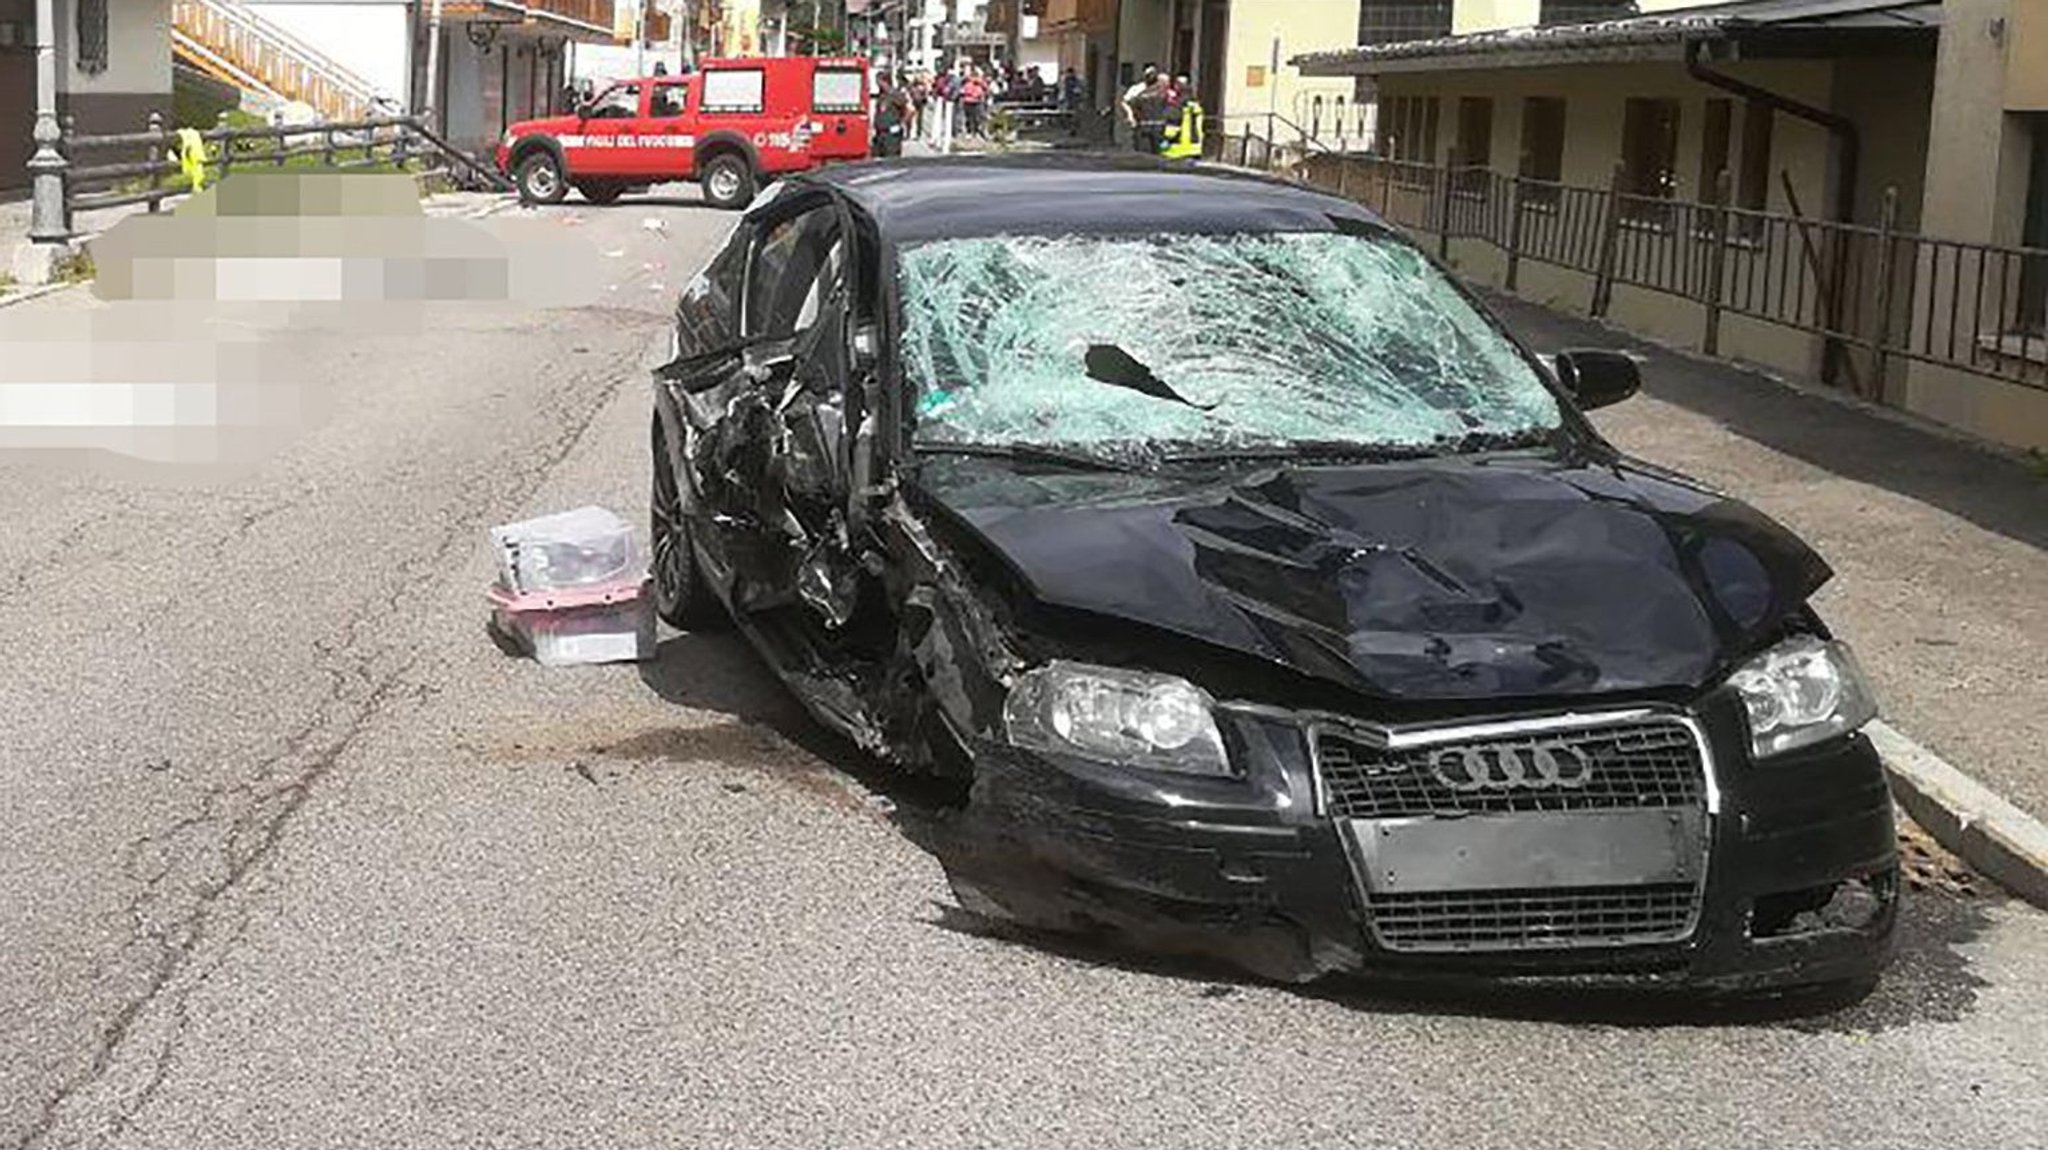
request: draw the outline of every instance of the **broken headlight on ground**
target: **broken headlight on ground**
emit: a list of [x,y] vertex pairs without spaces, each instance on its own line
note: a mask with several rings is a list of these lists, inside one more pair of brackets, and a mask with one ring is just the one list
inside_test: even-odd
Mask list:
[[1878,708],[1847,645],[1799,635],[1763,652],[1734,672],[1728,682],[1740,693],[1747,711],[1752,743],[1752,757],[1759,760],[1854,731],[1876,717]]
[[1212,714],[1213,700],[1205,691],[1175,676],[1063,661],[1056,661],[1020,676],[1005,702],[1004,719],[1010,743],[1031,749],[1072,754],[1121,765],[1211,775],[1233,773]]

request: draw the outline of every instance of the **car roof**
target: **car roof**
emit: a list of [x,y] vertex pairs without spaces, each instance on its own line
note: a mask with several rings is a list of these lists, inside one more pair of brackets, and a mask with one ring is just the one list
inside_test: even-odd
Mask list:
[[940,238],[1012,234],[1335,231],[1382,227],[1377,217],[1357,203],[1294,184],[1219,165],[1176,163],[1135,155],[1041,153],[1023,156],[971,156],[890,159],[831,166],[805,175],[802,182],[844,192],[855,208],[874,220],[884,243],[902,244]]

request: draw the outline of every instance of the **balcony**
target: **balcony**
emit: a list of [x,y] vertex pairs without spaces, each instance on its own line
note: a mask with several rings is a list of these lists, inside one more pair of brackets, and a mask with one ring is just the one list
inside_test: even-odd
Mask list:
[[1073,31],[1095,34],[1107,33],[1114,23],[1117,12],[1116,0],[1045,0],[1041,30],[1050,32]]
[[[621,6],[614,0],[449,0],[444,6],[444,17],[458,20],[532,26],[551,32],[572,31],[609,39],[614,37],[615,22]],[[623,15],[630,16],[630,1]]]
[[609,33],[616,27],[617,5],[614,0],[525,0],[524,7],[527,11],[529,22],[564,24],[576,26],[588,31]]

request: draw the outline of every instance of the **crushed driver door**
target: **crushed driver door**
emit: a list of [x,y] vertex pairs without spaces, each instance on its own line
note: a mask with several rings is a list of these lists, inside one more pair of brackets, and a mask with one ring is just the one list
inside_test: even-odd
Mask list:
[[844,394],[847,334],[846,299],[852,256],[843,208],[826,195],[797,197],[755,222],[747,258],[736,348],[721,368],[709,369],[705,394],[716,397],[689,451],[692,479],[702,502],[707,575],[726,588],[734,609],[758,615],[788,608],[804,611],[828,631],[843,625],[854,609],[855,570],[847,554],[846,504],[847,458]]

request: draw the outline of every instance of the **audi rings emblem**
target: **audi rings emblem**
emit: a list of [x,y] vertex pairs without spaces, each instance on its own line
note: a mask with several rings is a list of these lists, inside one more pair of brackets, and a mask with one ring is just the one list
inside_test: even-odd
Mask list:
[[1432,754],[1428,762],[1432,775],[1445,786],[1457,792],[1521,789],[1577,789],[1589,784],[1592,773],[1592,761],[1584,751],[1562,742],[1510,743],[1445,748]]

